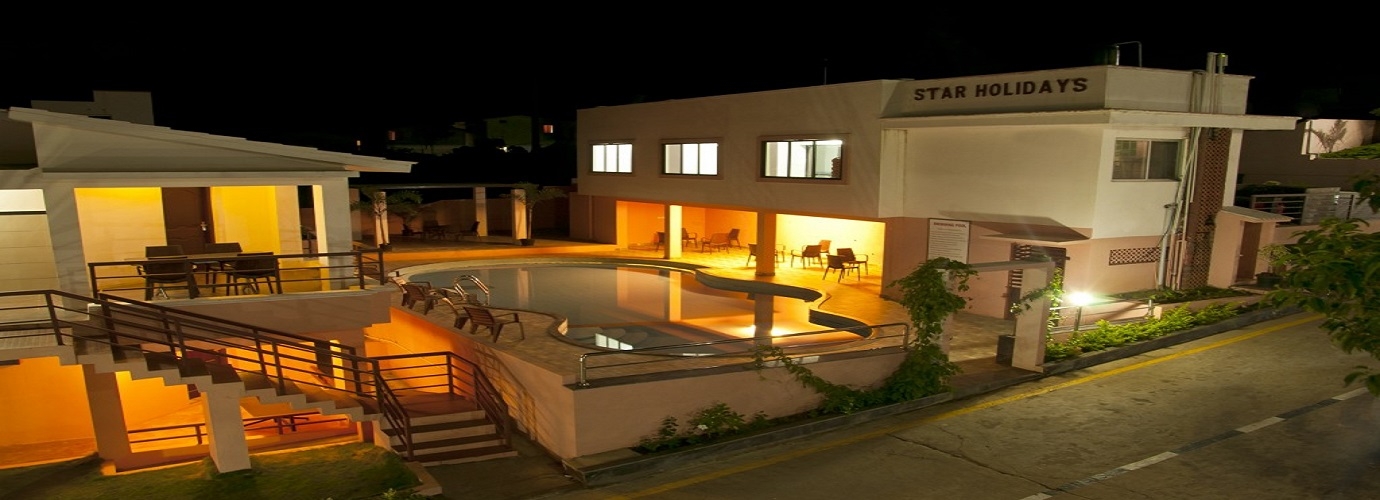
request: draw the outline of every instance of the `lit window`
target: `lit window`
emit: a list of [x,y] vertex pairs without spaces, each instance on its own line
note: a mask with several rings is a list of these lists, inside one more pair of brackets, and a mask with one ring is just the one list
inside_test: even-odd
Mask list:
[[664,167],[663,172],[667,174],[700,175],[713,176],[718,174],[718,143],[685,143],[683,144],[664,144]]
[[554,132],[554,125],[550,124],[546,124],[542,125],[542,130],[544,134],[553,134]]
[[773,178],[841,179],[843,167],[842,140],[831,139],[827,140],[804,140],[770,141],[764,142],[763,161],[763,176]]
[[592,172],[615,173],[631,173],[632,151],[632,144],[598,144],[593,146],[592,167]]
[[1175,140],[1117,140],[1113,168],[1113,180],[1175,180],[1177,176],[1181,141]]

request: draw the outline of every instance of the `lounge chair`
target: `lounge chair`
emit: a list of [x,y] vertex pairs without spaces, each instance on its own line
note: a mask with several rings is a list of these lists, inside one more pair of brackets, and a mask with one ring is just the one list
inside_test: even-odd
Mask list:
[[821,249],[820,245],[806,245],[800,252],[792,251],[791,256],[791,265],[793,268],[796,258],[800,258],[802,262],[802,267],[807,266],[812,260],[817,265],[822,265],[821,258]]
[[516,312],[495,314],[490,309],[482,307],[466,305],[462,307],[470,321],[470,334],[477,333],[477,328],[482,327],[486,328],[492,333],[492,342],[497,342],[503,327],[508,324],[517,324],[521,336],[519,340],[525,340],[525,332]]

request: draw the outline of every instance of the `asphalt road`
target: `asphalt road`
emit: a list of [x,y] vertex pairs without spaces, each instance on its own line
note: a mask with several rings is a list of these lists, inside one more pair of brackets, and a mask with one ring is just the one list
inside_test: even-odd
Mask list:
[[748,452],[616,484],[549,495],[542,498],[577,499],[649,498],[654,499],[981,499],[1032,500],[1048,498],[1111,499],[1380,499],[1380,401],[1356,386],[1346,387],[1341,380],[1351,367],[1375,362],[1362,354],[1346,355],[1330,344],[1314,315],[1298,314],[1142,355],[876,421],[843,431],[813,435]]

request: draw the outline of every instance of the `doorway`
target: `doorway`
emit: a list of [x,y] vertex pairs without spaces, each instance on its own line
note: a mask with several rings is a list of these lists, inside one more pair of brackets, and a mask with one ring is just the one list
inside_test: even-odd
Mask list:
[[[1056,269],[1060,272],[1064,271],[1067,260],[1067,249],[1060,247],[1038,246],[1018,244],[1012,244],[1011,261],[1046,260],[1052,261]],[[1005,295],[1006,302],[1003,314],[1003,320],[1014,320],[1016,315],[1011,310],[1021,302],[1021,292],[1023,280],[1023,274],[1021,268],[1008,271],[1007,291]]]
[[213,217],[211,217],[209,187],[191,187],[189,188],[162,188],[163,213],[166,237],[166,244],[171,245],[181,245],[186,254],[204,253],[205,244],[214,241]]

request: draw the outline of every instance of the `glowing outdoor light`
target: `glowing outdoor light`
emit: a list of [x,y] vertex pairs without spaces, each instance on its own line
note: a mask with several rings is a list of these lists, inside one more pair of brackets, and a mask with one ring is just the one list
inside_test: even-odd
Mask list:
[[1094,301],[1094,297],[1090,294],[1086,292],[1073,292],[1066,295],[1065,299],[1070,305],[1079,306],[1084,306],[1092,304]]

